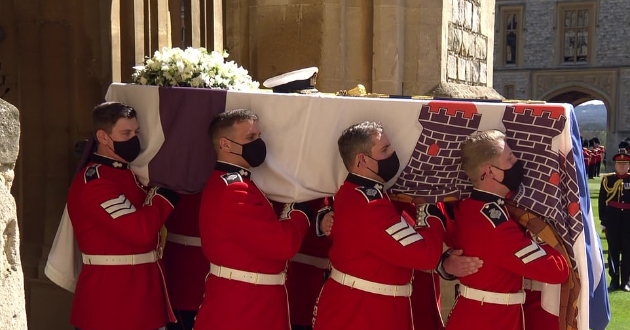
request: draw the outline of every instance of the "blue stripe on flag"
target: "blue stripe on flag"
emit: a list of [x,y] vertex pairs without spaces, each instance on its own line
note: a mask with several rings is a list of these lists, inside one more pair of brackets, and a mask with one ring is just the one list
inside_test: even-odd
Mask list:
[[[589,328],[595,330],[604,330],[609,322],[611,317],[606,281],[605,269],[599,265],[604,265],[601,242],[596,234],[591,236],[596,230],[593,226],[590,198],[582,149],[579,128],[573,107],[571,105],[571,125],[572,145],[576,166],[581,209],[583,216],[585,236],[586,255],[588,271],[589,291]],[[594,267],[593,258],[599,258],[600,262]],[[596,277],[600,279],[597,283],[594,283]],[[596,239],[591,240],[592,236]]]

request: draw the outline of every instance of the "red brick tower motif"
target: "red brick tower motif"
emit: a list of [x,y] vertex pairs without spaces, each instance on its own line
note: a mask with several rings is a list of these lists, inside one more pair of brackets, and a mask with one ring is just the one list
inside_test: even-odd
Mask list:
[[[506,129],[508,143],[516,156],[524,162],[525,178],[522,186],[518,194],[514,198],[519,204],[544,216],[546,221],[553,226],[566,243],[565,246],[570,249],[575,243],[577,237],[583,229],[582,215],[580,211],[577,178],[573,153],[566,155],[552,149],[552,139],[561,134],[567,123],[564,106],[558,105],[529,105],[517,104],[506,107],[502,121]],[[569,255],[573,258],[574,252],[569,250]]]
[[478,113],[476,106],[470,102],[433,101],[422,106],[418,120],[423,128],[409,162],[404,169],[390,190],[390,194],[404,194],[412,197],[415,201],[427,203],[442,201],[446,199],[460,199],[463,193],[468,192],[471,187],[465,174],[460,168],[460,144],[465,140],[467,136],[478,130],[482,115]]

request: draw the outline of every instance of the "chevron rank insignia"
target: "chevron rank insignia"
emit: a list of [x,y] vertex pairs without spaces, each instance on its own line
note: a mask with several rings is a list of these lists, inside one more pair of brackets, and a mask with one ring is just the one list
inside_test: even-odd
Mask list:
[[221,177],[227,185],[237,182],[243,182],[243,180],[240,174],[236,172],[232,173],[227,173],[222,175]]
[[117,197],[104,202],[99,205],[114,219],[116,219],[121,216],[132,213],[136,211],[136,209],[126,197],[123,193]]
[[480,212],[492,223],[493,227],[495,227],[504,222],[508,221],[508,217],[503,208],[499,206],[496,202],[489,202],[484,205]]
[[530,244],[515,253],[515,256],[521,260],[525,264],[527,264],[546,255],[547,255],[546,251],[533,241],[532,240]]
[[358,190],[357,191],[361,192],[368,202],[379,199],[383,198],[381,191],[375,188],[361,186],[354,189]]
[[421,235],[407,223],[403,217],[401,217],[399,222],[393,225],[386,229],[387,234],[388,234],[397,241],[403,246],[406,246],[410,244],[423,239]]

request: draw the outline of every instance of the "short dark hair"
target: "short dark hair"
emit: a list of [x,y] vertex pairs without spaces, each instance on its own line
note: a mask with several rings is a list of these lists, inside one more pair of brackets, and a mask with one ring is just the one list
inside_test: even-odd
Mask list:
[[92,127],[94,135],[99,130],[103,130],[109,134],[112,132],[113,126],[117,123],[120,118],[136,118],[136,111],[131,106],[118,102],[104,102],[95,107],[92,114]]
[[234,109],[221,113],[214,117],[209,126],[208,133],[211,138],[216,149],[218,149],[218,142],[220,138],[230,133],[234,124],[249,120],[257,122],[259,118],[256,113],[248,109]]
[[383,133],[383,128],[381,124],[376,122],[366,121],[361,123],[353,125],[343,131],[338,140],[339,153],[348,171],[350,171],[353,166],[357,154],[364,153],[371,156],[371,147],[375,144],[372,138],[374,135]]

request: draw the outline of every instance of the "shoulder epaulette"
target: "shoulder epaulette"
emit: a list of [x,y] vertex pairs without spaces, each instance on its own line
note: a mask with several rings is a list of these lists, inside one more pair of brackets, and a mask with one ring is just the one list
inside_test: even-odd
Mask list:
[[416,223],[416,227],[429,227],[428,220],[429,217],[438,217],[444,225],[446,222],[446,217],[439,208],[435,204],[431,203],[427,203],[425,204],[419,204],[417,207]]
[[601,184],[603,187],[607,187],[608,185],[609,178],[617,174],[613,173],[611,174],[609,174],[603,175],[602,179]]
[[234,173],[226,173],[222,175],[221,176],[221,177],[227,185],[238,182],[243,182],[243,180],[240,174],[236,172],[232,172]]
[[101,178],[98,169],[101,165],[102,164],[94,164],[88,167],[87,167],[84,173],[84,183],[87,183],[95,179]]
[[358,186],[360,187],[354,188],[358,191],[361,192],[368,202],[379,199],[383,198],[383,195],[380,190],[375,188],[362,186]]
[[492,223],[494,227],[499,225],[504,222],[508,221],[508,217],[503,208],[494,202],[489,202],[484,205],[480,212]]

